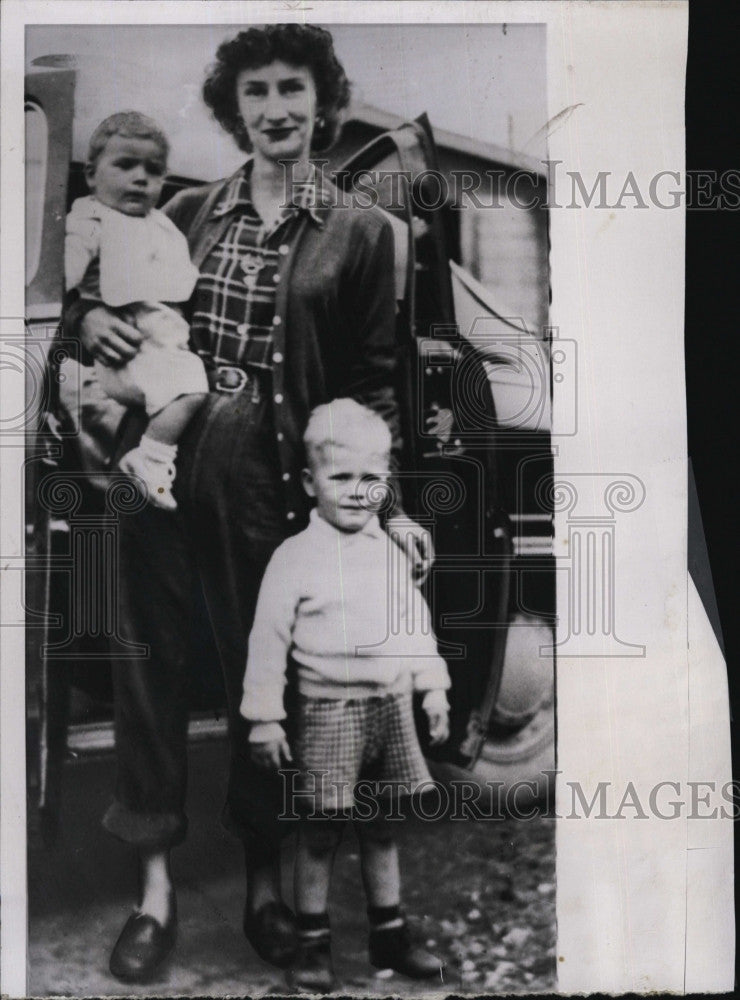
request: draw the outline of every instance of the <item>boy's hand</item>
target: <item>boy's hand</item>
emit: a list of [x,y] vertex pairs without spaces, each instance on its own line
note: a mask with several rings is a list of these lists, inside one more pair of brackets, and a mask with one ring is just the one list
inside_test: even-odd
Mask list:
[[251,760],[258,766],[265,769],[278,770],[285,764],[292,763],[292,757],[287,738],[283,738],[261,743],[250,743]]
[[427,716],[428,720],[431,745],[437,745],[445,742],[449,737],[449,707],[444,690],[431,690],[426,693],[422,702],[422,707]]
[[449,710],[432,709],[427,711],[429,727],[430,739],[430,745],[437,745],[446,742],[449,737],[450,732],[449,727]]

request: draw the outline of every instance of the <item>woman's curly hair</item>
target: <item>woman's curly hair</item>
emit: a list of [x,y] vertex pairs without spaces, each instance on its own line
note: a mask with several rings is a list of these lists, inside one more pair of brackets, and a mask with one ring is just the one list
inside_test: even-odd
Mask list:
[[308,68],[312,74],[317,94],[317,113],[320,117],[314,129],[311,147],[316,152],[328,149],[337,138],[341,125],[340,112],[349,104],[350,86],[343,68],[335,56],[331,33],[317,26],[292,23],[248,28],[232,39],[221,44],[216,52],[216,61],[210,68],[203,87],[203,98],[217,120],[226,131],[234,136],[240,148],[247,152],[251,150],[251,144],[238,110],[235,79],[242,70],[260,68],[278,60],[291,66]]

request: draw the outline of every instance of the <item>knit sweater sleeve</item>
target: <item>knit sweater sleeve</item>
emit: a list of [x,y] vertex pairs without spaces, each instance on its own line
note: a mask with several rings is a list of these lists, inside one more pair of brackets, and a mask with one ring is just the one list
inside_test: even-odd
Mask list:
[[419,656],[411,659],[414,690],[421,692],[444,691],[450,688],[451,684],[446,662],[438,653],[436,639],[428,624],[432,620],[431,612],[419,588],[410,581],[409,588],[412,604],[410,617],[406,625],[409,631],[413,631]]
[[444,691],[450,688],[451,683],[445,660],[435,651],[424,663],[413,671],[413,682],[414,690],[421,692],[436,690]]
[[276,722],[285,718],[283,700],[288,655],[292,642],[292,635],[299,593],[297,574],[300,560],[295,553],[295,540],[291,539],[276,550],[265,572],[258,597],[253,627],[249,638],[246,667],[240,711],[243,717],[252,722]]

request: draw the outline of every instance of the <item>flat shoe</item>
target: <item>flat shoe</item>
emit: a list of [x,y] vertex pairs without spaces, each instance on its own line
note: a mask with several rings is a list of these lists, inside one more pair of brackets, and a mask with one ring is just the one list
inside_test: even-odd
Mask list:
[[316,941],[310,939],[299,942],[296,956],[287,973],[286,982],[291,993],[300,994],[324,994],[332,992],[336,987],[336,982],[331,955],[330,937],[328,932]]
[[174,948],[177,934],[177,918],[174,909],[172,915],[165,927],[149,914],[135,912],[130,916],[124,926],[111,954],[109,965],[112,975],[123,982],[132,983],[142,983],[148,981],[155,973]]
[[295,956],[297,941],[295,918],[291,910],[281,901],[272,900],[266,903],[252,914],[245,908],[243,926],[245,936],[259,957],[268,963],[280,968],[286,968]]
[[370,964],[379,969],[389,968],[412,979],[435,978],[444,974],[445,964],[440,958],[413,942],[408,925],[404,919],[400,918],[391,922],[387,925],[371,929],[369,941]]

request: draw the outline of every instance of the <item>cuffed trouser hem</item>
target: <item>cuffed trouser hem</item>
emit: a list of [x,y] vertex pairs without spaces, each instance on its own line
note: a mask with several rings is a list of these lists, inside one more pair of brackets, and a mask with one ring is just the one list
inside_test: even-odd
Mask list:
[[187,831],[187,818],[173,813],[141,813],[132,811],[116,800],[110,806],[103,817],[102,824],[105,830],[120,840],[139,848],[158,849],[168,849],[182,842],[185,838]]

